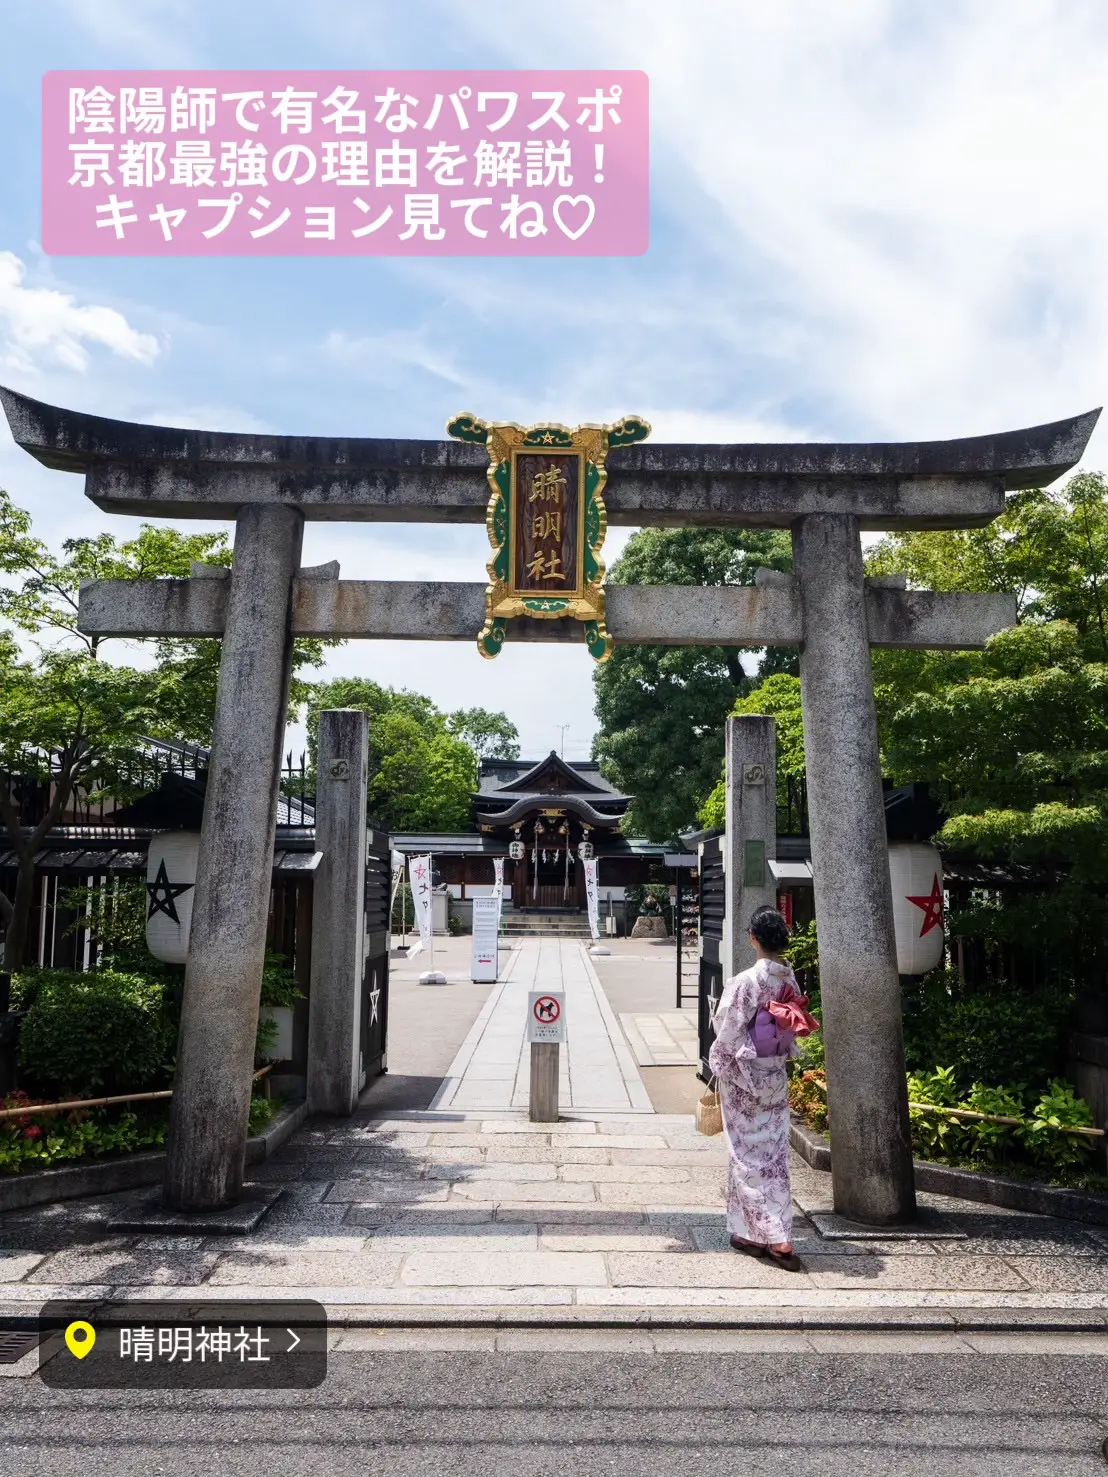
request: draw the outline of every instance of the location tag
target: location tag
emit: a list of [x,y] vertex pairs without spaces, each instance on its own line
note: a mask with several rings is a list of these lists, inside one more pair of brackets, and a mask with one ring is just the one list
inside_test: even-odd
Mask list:
[[73,1322],[66,1328],[64,1336],[67,1347],[73,1356],[79,1360],[83,1358],[92,1351],[96,1338],[95,1329],[86,1321],[78,1320]]

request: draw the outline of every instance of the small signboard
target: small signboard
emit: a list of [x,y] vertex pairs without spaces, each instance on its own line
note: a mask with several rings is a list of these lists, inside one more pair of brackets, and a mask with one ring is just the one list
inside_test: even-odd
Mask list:
[[566,1041],[566,1024],[565,997],[563,993],[550,991],[530,991],[528,997],[528,1043],[560,1044]]
[[473,898],[471,979],[475,982],[495,982],[498,977],[498,938],[501,906],[499,897]]

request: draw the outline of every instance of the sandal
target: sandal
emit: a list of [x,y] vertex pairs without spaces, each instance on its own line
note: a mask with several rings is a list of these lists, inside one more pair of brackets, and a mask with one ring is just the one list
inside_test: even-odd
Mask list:
[[759,1256],[768,1252],[768,1246],[750,1241],[737,1235],[730,1235],[730,1244],[733,1250],[754,1256]]
[[783,1269],[791,1272],[802,1271],[802,1265],[791,1246],[787,1251],[767,1245],[764,1249],[770,1260]]

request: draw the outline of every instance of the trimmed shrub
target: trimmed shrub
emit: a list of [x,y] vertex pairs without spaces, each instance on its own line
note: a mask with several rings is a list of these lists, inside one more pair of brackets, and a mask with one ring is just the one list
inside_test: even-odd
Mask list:
[[904,1033],[906,1065],[911,1072],[928,1072],[936,1062],[950,1063],[957,1087],[965,1093],[975,1082],[1040,1092],[1061,1073],[1063,1047],[1073,1006],[1071,996],[1055,991],[1024,993],[999,985],[986,990],[968,990],[956,972],[937,970],[923,980],[919,988],[905,999]]
[[143,976],[107,970],[88,973],[46,970],[21,977],[21,1000],[29,1007],[20,1035],[20,1066],[25,1085],[36,1093],[78,1097],[108,1096],[157,1088],[167,1083],[167,1065],[174,1051],[174,1027],[163,984]]

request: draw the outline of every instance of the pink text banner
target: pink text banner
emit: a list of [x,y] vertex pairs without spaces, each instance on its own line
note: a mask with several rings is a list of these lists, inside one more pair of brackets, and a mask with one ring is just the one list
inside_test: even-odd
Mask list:
[[648,246],[648,81],[640,71],[290,71],[53,71],[43,78],[43,245],[48,254],[90,256],[270,255],[601,256],[642,254]]

